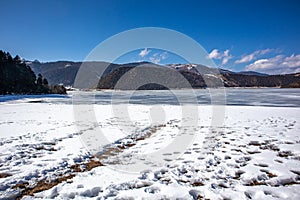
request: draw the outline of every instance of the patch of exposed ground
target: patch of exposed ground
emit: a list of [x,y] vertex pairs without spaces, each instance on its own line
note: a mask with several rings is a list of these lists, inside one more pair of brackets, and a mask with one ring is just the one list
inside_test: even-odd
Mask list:
[[[92,157],[88,162],[83,163],[79,163],[69,166],[72,172],[68,174],[62,174],[58,176],[53,180],[49,181],[45,180],[40,180],[33,186],[26,182],[19,184],[14,185],[12,188],[17,190],[21,190],[20,194],[17,197],[17,199],[21,199],[26,195],[32,196],[36,193],[51,189],[51,188],[76,176],[76,173],[79,173],[89,171],[96,167],[105,166],[101,162],[101,160],[105,159],[111,156],[116,155],[126,149],[131,147],[135,145],[137,141],[144,140],[149,137],[163,127],[166,125],[156,125],[158,126],[151,127],[146,133],[136,137],[131,137],[132,142],[128,143],[122,143],[116,146],[112,146],[105,149],[101,154],[96,157]],[[0,174],[0,178],[4,178],[11,175],[9,174]]]

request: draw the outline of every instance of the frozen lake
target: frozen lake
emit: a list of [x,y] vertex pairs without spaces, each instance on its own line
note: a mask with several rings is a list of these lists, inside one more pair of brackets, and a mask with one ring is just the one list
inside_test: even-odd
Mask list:
[[247,89],[245,88],[228,88],[224,89],[214,89],[206,90],[202,89],[192,90],[177,90],[171,91],[167,90],[129,91],[117,91],[107,90],[103,91],[81,92],[71,91],[68,96],[52,95],[41,96],[39,95],[32,95],[20,96],[16,95],[4,96],[0,96],[0,102],[15,100],[39,99],[43,98],[43,102],[47,103],[64,104],[72,104],[74,101],[78,103],[88,104],[88,103],[101,105],[116,104],[133,104],[154,105],[159,104],[170,105],[189,104],[206,105],[217,104],[247,106],[262,106],[285,107],[300,107],[300,89],[260,88]]

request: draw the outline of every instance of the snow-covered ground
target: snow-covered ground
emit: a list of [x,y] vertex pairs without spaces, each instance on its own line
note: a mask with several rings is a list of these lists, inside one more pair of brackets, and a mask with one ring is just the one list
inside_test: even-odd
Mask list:
[[[198,199],[300,199],[300,108],[276,107],[232,106],[226,106],[223,126],[211,126],[212,105],[197,106],[199,118],[196,125],[188,123],[191,116],[181,115],[183,106],[169,105],[126,105],[131,124],[112,111],[112,105],[94,105],[93,107],[97,121],[84,120],[84,117],[74,117],[74,107],[70,104],[56,104],[46,100],[41,101],[24,99],[20,100],[14,99],[0,103],[0,199],[11,199],[23,197],[23,199],[41,198],[46,199],[141,199]],[[100,128],[107,140],[99,149],[117,149],[121,144],[122,150],[105,157],[101,156],[101,151],[96,158],[91,158],[89,142],[87,137],[96,135],[91,134]],[[47,190],[38,192],[32,196],[20,195],[25,188],[34,187],[40,180],[48,183],[68,174],[75,174],[74,177],[60,183]],[[157,156],[160,150],[173,143],[180,137],[185,138],[190,138],[189,146],[183,148],[177,143],[178,151],[176,148],[162,154],[163,163],[157,163],[154,157],[151,161],[151,156]],[[89,170],[74,173],[72,166],[90,161],[92,159],[97,159],[105,166],[99,166]],[[153,109],[162,116],[153,117]],[[97,144],[97,137],[91,139]]]

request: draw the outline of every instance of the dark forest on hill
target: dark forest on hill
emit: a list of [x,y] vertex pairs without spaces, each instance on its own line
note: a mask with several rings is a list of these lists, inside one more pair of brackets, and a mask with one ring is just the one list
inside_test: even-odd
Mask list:
[[66,92],[65,87],[56,85],[52,86],[48,85],[48,80],[40,74],[39,73],[37,77],[32,70],[26,63],[22,61],[18,55],[13,58],[9,52],[5,52],[0,50],[0,95],[13,94],[47,94],[54,93],[65,94]]

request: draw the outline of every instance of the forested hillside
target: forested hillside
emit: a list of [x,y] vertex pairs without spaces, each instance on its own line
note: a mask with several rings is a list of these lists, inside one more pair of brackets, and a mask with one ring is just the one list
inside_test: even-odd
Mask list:
[[31,69],[31,68],[24,63],[17,54],[14,58],[9,54],[11,53],[5,52],[0,50],[0,95],[11,94],[38,94],[59,93],[63,94],[66,93],[64,86],[48,86],[48,80],[40,74],[39,73],[37,78],[35,74]]

